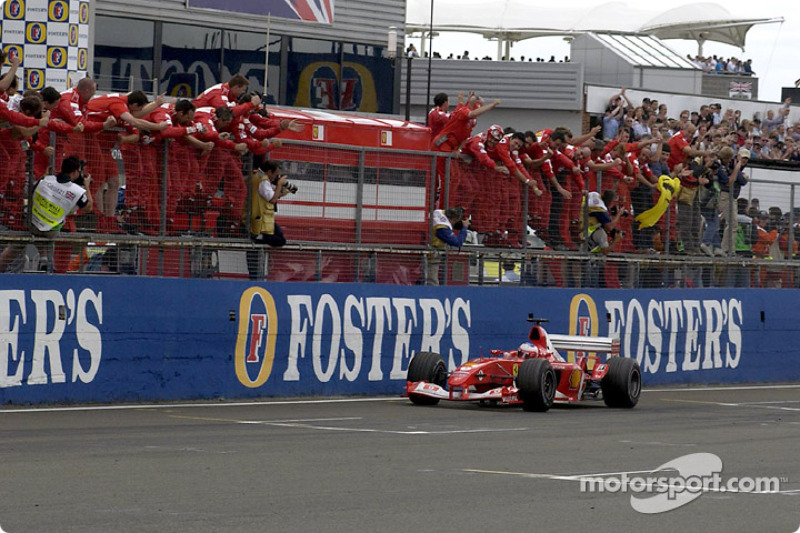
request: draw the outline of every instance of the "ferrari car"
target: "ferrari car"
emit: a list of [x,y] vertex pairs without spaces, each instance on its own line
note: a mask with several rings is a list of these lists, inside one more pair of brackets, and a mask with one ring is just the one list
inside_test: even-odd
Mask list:
[[[548,320],[530,316],[527,320],[533,323],[526,341],[515,350],[490,350],[490,356],[469,360],[449,373],[444,359],[440,354],[432,352],[418,352],[410,362],[407,374],[406,392],[412,403],[420,405],[436,405],[440,400],[467,401],[496,404],[520,404],[525,411],[545,412],[555,403],[569,403],[592,399],[602,399],[608,407],[632,408],[638,403],[642,384],[641,370],[636,360],[620,356],[620,341],[615,338],[548,334],[542,325]],[[575,356],[568,359],[561,352],[573,351]]]

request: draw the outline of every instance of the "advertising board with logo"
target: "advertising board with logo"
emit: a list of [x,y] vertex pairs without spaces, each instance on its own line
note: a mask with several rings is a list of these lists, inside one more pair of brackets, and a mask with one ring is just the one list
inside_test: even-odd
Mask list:
[[790,310],[795,297],[791,291],[730,290],[616,291],[579,291],[564,289],[535,289],[397,286],[373,284],[267,283],[256,285],[241,281],[176,280],[137,278],[48,277],[8,274],[0,280],[0,403],[145,401],[224,397],[243,398],[309,395],[401,394],[410,357],[425,350],[441,353],[450,368],[486,354],[492,349],[515,349],[526,341],[528,313],[551,320],[546,326],[549,332],[620,337],[622,355],[639,360],[646,386],[665,384],[800,381],[800,350],[795,344],[800,322]]
[[88,58],[90,0],[7,0],[2,7],[3,20],[0,41],[11,57],[19,56],[21,60],[18,76],[26,89],[38,90],[46,86],[52,86],[61,91],[67,89],[67,79],[75,81],[87,76]]

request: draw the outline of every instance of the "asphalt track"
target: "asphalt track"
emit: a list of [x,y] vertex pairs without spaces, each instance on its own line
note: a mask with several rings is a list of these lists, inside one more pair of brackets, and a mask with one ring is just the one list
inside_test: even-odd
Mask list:
[[[766,387],[646,389],[637,409],[611,410],[598,403],[555,408],[546,413],[528,413],[516,408],[443,403],[435,407],[418,407],[398,398],[300,400],[58,408],[8,408],[0,411],[2,462],[0,478],[0,527],[7,533],[248,532],[505,532],[734,532],[791,533],[800,528],[800,385]],[[722,478],[773,477],[780,481],[779,490],[766,493],[703,492],[695,501],[668,512],[644,515],[632,509],[630,492],[582,493],[580,476],[602,474],[608,478],[624,472],[649,472],[678,457],[702,452],[718,455],[723,464]]]

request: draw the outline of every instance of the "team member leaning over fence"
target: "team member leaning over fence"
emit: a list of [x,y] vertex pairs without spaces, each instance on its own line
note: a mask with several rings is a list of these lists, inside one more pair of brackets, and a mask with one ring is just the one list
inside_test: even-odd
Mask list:
[[23,98],[19,101],[19,112],[6,108],[4,102],[0,102],[0,115],[4,115],[0,120],[0,225],[15,230],[24,230],[23,201],[26,179],[25,170],[26,156],[22,149],[21,142],[27,140],[39,130],[41,124],[45,126],[49,123],[46,113],[42,114],[42,103],[39,97],[31,95]]
[[[169,150],[173,156],[168,163],[167,194],[167,213],[175,213],[179,196],[185,193],[183,175],[199,171],[197,159],[202,150],[211,150],[213,143],[205,143],[192,136],[203,128],[193,122],[195,107],[189,100],[181,99],[174,104],[163,104],[145,117],[149,122],[169,124],[164,130],[157,132],[143,132],[140,136],[139,182],[128,184],[126,192],[126,204],[129,209],[129,222],[140,231],[147,234],[157,234],[160,223],[160,213],[162,168],[159,162],[163,160],[165,142],[187,146],[187,153],[177,157],[180,150]],[[188,166],[186,173],[181,171]],[[129,170],[126,164],[126,175]]]
[[[489,111],[499,105],[500,101],[496,100],[484,106],[483,100],[471,92],[465,104],[458,107],[450,115],[438,136],[433,139],[431,150],[448,153],[458,151],[462,145],[471,135],[473,129],[477,123],[477,117]],[[443,205],[444,199],[444,182],[446,166],[446,160],[442,158],[437,158],[437,206]],[[459,186],[458,164],[450,164],[450,190],[457,190]]]
[[[92,195],[97,197],[103,187],[102,193],[99,197],[95,210],[99,217],[97,227],[98,232],[116,233],[121,231],[114,217],[118,200],[119,174],[117,163],[112,156],[112,149],[119,140],[115,132],[101,132],[91,136],[87,153],[90,167],[97,180],[92,185]],[[141,118],[164,103],[161,96],[151,103],[146,94],[141,91],[134,91],[126,95],[109,94],[93,98],[87,105],[87,120],[101,123],[113,117],[120,126],[124,123],[143,131],[161,131],[167,127],[166,123],[152,123]]]
[[206,108],[211,108],[216,109],[222,107],[229,107],[234,116],[246,115],[259,106],[261,99],[257,97],[250,101],[239,103],[239,98],[246,93],[249,83],[246,77],[240,74],[236,74],[230,78],[228,82],[215,85],[207,89],[196,98],[193,103],[197,109]]
[[247,151],[247,143],[237,141],[233,127],[235,117],[229,107],[221,107],[214,110],[198,108],[195,114],[195,120],[203,124],[206,130],[198,136],[201,140],[213,142],[215,146],[211,152],[200,164],[200,180],[196,180],[195,200],[200,204],[215,205],[220,211],[220,216],[227,222],[221,227],[223,231],[221,236],[231,236],[239,224],[239,219],[244,208],[247,193],[242,172],[241,155]]

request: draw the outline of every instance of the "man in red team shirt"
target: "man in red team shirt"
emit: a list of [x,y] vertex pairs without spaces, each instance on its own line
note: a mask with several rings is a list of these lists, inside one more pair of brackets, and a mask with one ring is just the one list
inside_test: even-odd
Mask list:
[[211,108],[216,109],[220,107],[229,107],[235,116],[239,116],[244,115],[259,107],[260,103],[260,97],[255,96],[248,102],[238,103],[240,97],[247,92],[249,81],[242,74],[235,74],[228,82],[215,85],[207,89],[202,93],[192,102],[197,109],[206,108]]
[[[45,87],[41,92],[44,110],[49,111],[51,120],[46,128],[40,128],[36,141],[32,146],[34,152],[34,173],[37,178],[54,173],[50,167],[53,160],[62,160],[67,156],[63,153],[64,147],[64,140],[68,134],[82,134],[85,126],[83,122],[77,122],[73,125],[63,119],[59,109],[62,95],[52,87]],[[52,146],[52,137],[56,138],[56,145]],[[80,157],[81,153],[75,153],[76,157]],[[56,153],[57,148],[62,153]]]
[[[126,205],[130,208],[129,222],[140,230],[147,234],[156,234],[160,225],[160,207],[162,191],[161,179],[162,175],[160,162],[164,156],[164,144],[169,141],[170,156],[168,160],[167,187],[167,212],[172,213],[176,211],[179,197],[186,193],[183,177],[194,171],[195,177],[199,172],[197,149],[208,150],[213,149],[213,143],[204,143],[191,135],[203,130],[194,123],[195,106],[189,100],[183,99],[173,104],[165,104],[157,108],[147,115],[144,119],[154,123],[166,122],[169,126],[161,132],[145,132],[139,136],[139,151],[123,150],[123,157],[126,167],[126,177],[129,159],[132,166],[139,168],[139,180],[134,183],[129,183],[126,192]],[[174,146],[186,146],[185,152],[180,148]]]
[[493,148],[503,137],[502,128],[498,125],[492,125],[487,131],[471,137],[463,143],[460,151],[461,157],[457,164],[459,177],[457,189],[451,191],[452,204],[464,207],[466,212],[470,214],[475,228],[482,233],[487,233],[496,229],[497,223],[497,212],[491,202],[491,188],[481,192],[481,184],[493,182],[493,174],[500,171],[497,163],[487,155],[487,148]]
[[[432,150],[442,152],[454,152],[459,150],[461,146],[471,135],[472,130],[477,122],[477,117],[495,108],[501,102],[495,99],[491,104],[484,105],[482,100],[471,92],[466,103],[451,113],[448,120],[442,129],[438,137],[434,138]],[[445,158],[437,158],[437,205],[444,206],[444,184],[446,165]],[[451,164],[450,188],[459,189],[457,165]]]
[[[113,158],[111,152],[118,140],[116,134],[111,132],[100,132],[91,138],[87,156],[94,180],[92,194],[95,199],[96,212],[99,216],[97,227],[98,232],[117,233],[121,231],[118,226],[115,217],[119,180],[117,163]],[[159,96],[154,102],[150,103],[145,93],[141,91],[133,91],[127,95],[109,94],[94,98],[86,105],[87,121],[104,122],[112,117],[119,123],[124,122],[133,127],[143,131],[161,131],[169,125],[165,122],[158,124],[139,118],[146,115],[156,108],[163,104],[163,97]],[[101,192],[105,184],[105,189]]]
[[[489,191],[493,191],[492,202],[498,214],[498,225],[495,230],[509,235],[508,245],[517,247],[521,224],[520,216],[522,208],[520,187],[515,180],[509,181],[502,178],[486,185]],[[536,181],[532,179],[523,165],[519,152],[524,145],[524,134],[517,132],[504,137],[492,147],[487,147],[487,155],[496,162],[502,176],[510,176],[531,189],[535,196],[541,196],[542,192],[538,187]]]
[[700,156],[704,157],[713,153],[710,151],[698,150],[690,146],[690,143],[693,138],[696,129],[695,125],[690,122],[685,122],[678,133],[674,134],[668,141],[670,148],[670,155],[666,163],[671,171],[678,163],[684,163],[684,168],[688,166],[688,162],[692,158]]
[[431,138],[433,139],[437,137],[445,125],[449,118],[449,102],[448,95],[442,92],[434,96],[434,106],[428,113],[427,125],[431,130]]
[[[215,110],[198,109],[195,115],[195,121],[204,125],[205,131],[199,135],[200,140],[213,142],[215,146],[204,162],[205,166],[201,171],[202,178],[196,186],[195,196],[198,200],[216,204],[225,223],[221,229],[230,235],[236,231],[246,198],[247,193],[242,172],[241,155],[247,151],[247,142],[237,142],[236,132],[232,130],[235,119],[230,107],[220,107]],[[222,198],[215,199],[218,190],[222,190]]]
[[42,114],[42,102],[37,96],[26,96],[19,102],[19,112],[8,109],[7,104],[0,100],[0,224],[16,230],[24,230],[23,202],[25,182],[25,164],[26,158],[21,146],[21,141],[30,137],[41,127],[46,127],[49,123],[48,116]]

